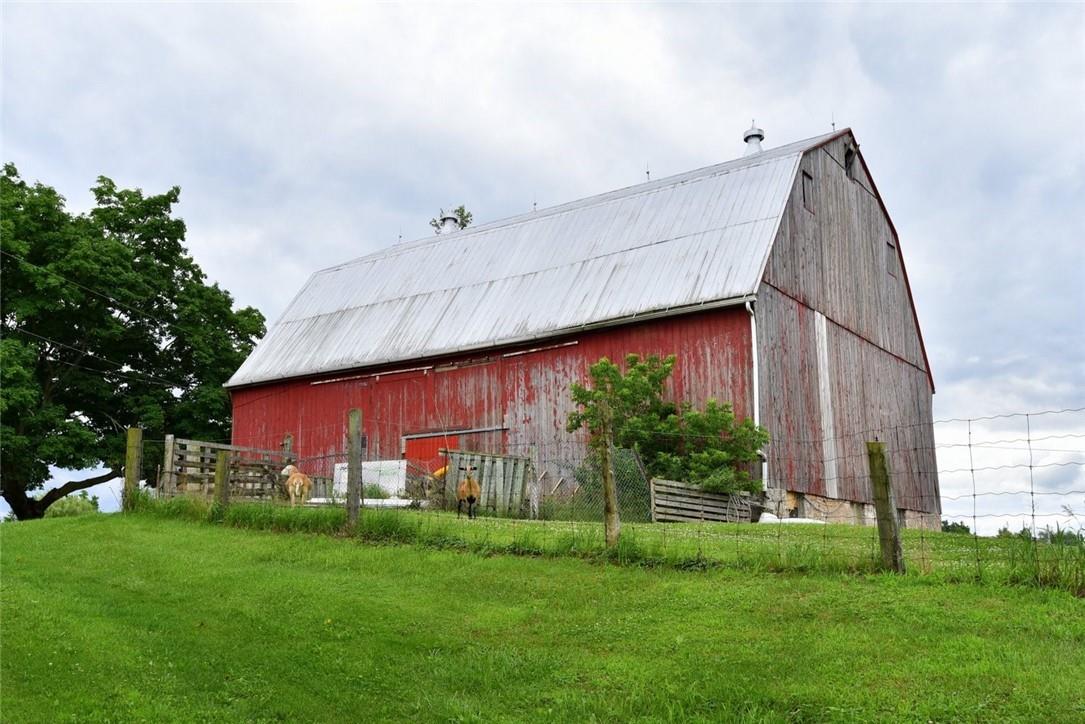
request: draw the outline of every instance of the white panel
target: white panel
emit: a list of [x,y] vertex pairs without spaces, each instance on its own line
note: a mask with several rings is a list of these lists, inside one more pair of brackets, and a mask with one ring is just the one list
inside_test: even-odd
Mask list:
[[837,442],[835,434],[829,367],[827,319],[821,312],[815,312],[815,329],[818,371],[818,388],[822,437],[825,441],[823,449],[824,461],[824,478],[827,497],[838,498],[837,453]]

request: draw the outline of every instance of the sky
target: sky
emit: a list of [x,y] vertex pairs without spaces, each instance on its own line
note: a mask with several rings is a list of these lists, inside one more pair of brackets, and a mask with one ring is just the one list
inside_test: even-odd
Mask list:
[[[312,271],[406,240],[426,237],[437,208],[465,203],[480,223],[641,182],[720,162],[743,154],[742,133],[755,118],[771,147],[848,126],[853,129],[898,232],[936,385],[935,418],[949,419],[1085,407],[1085,5],[555,5],[506,7],[497,5],[165,4],[6,4],[2,5],[2,155],[26,177],[58,188],[74,211],[88,209],[96,176],[156,193],[178,184],[190,251],[211,278],[273,321]],[[1068,453],[1048,460],[1085,461],[1085,412],[1044,416],[1050,439]],[[1085,488],[1083,465],[1050,466],[1066,489]],[[963,433],[949,422],[936,427],[940,444],[953,445]],[[1023,417],[988,421],[992,435],[1025,421]],[[1074,505],[1085,515],[1085,494]]]

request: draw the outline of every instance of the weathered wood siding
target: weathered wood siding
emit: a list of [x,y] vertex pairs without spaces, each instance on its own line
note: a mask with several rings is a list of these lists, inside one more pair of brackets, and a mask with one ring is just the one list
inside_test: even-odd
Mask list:
[[546,460],[570,462],[583,456],[583,436],[566,433],[566,420],[573,407],[570,383],[587,381],[589,366],[603,356],[620,361],[627,353],[677,355],[678,361],[668,388],[673,397],[701,405],[710,398],[733,403],[737,415],[752,416],[752,354],[749,314],[740,306],[587,331],[577,335],[450,358],[423,360],[405,366],[377,368],[233,390],[233,443],[274,449],[288,434],[293,436],[293,451],[300,459],[326,459],[325,469],[315,460],[307,464],[310,474],[331,475],[333,462],[343,460],[347,409],[361,408],[370,459],[400,459],[404,454],[404,436],[444,430],[487,430],[481,433],[457,434],[459,447],[491,453],[532,456],[544,470]]
[[[801,161],[790,199],[766,267],[764,281],[868,341],[926,371],[921,340],[904,275],[899,243],[858,158],[853,164],[855,180],[848,178],[843,165],[849,135],[807,153]],[[811,212],[803,202],[802,173],[811,175],[813,196]]]
[[[932,386],[895,233],[858,158],[850,179],[843,168],[848,135],[804,156],[756,302],[761,420],[773,436],[767,452],[769,485],[792,491],[863,502],[872,502],[866,467],[864,441],[876,438],[886,442],[899,506],[931,513],[939,510],[931,405]],[[809,176],[804,200],[803,173]]]

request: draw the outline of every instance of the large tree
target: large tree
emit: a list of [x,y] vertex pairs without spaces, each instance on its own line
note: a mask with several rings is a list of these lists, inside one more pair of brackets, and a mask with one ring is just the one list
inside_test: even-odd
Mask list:
[[[92,190],[96,205],[88,213],[72,214],[53,187],[25,182],[13,165],[7,164],[0,181],[0,491],[19,519],[41,517],[52,503],[70,493],[119,476],[123,467],[125,427],[141,426],[149,440],[161,440],[165,431],[210,440],[230,437],[230,400],[222,386],[265,331],[263,314],[250,307],[235,309],[231,294],[208,281],[185,247],[185,223],[172,213],[181,191],[176,187],[156,196],[117,187],[112,180],[101,176]],[[107,472],[33,495],[50,479],[50,467],[83,469],[100,466]],[[144,456],[144,473],[152,478],[157,460],[153,454]]]

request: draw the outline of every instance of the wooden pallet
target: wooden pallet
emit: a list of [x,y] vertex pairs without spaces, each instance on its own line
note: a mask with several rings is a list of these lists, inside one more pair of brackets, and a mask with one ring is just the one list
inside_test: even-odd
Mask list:
[[697,522],[704,521],[727,522],[748,522],[752,521],[751,498],[750,493],[724,494],[703,491],[699,487],[686,483],[652,478],[650,485],[653,522]]

